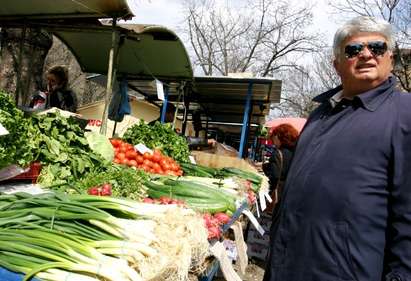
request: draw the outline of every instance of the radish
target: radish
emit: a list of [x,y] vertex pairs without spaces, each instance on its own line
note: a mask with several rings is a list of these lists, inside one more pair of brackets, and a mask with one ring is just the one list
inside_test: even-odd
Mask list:
[[94,187],[89,188],[87,193],[90,195],[94,195],[98,196],[99,195],[99,191],[98,187],[94,186]]
[[226,215],[228,214],[222,213],[216,213],[215,215],[214,213],[214,218],[217,219],[220,224],[227,224],[230,220],[230,216]]
[[112,194],[112,188],[111,184],[105,183],[107,184],[103,184],[101,188],[101,192],[100,195],[105,196],[111,196]]
[[221,235],[221,231],[219,227],[215,226],[210,226],[212,227],[208,227],[208,239],[217,238],[219,238]]
[[153,204],[155,201],[153,199],[149,198],[144,198],[143,201],[144,203],[148,203]]

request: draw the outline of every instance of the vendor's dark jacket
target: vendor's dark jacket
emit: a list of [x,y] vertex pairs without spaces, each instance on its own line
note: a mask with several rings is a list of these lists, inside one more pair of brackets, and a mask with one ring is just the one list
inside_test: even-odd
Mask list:
[[[285,181],[290,165],[292,158],[293,154],[293,150],[294,149],[290,148],[283,147],[279,150],[275,148],[267,163],[264,163],[262,167],[265,175],[268,177],[270,185],[270,192],[274,190],[279,182]],[[281,159],[278,151],[281,151],[282,157],[282,161]]]
[[279,216],[272,225],[269,259],[265,274],[264,281],[406,281],[411,281],[411,94],[401,93],[396,89],[394,78],[390,78],[378,87],[355,97],[352,104],[338,105],[332,108],[329,98],[339,91],[341,86],[314,98],[321,104],[310,116],[300,136],[284,189]]
[[70,90],[59,90],[52,93],[51,93],[47,96],[46,107],[47,108],[56,107],[60,109],[72,112],[76,112],[77,108],[77,100],[75,94]]

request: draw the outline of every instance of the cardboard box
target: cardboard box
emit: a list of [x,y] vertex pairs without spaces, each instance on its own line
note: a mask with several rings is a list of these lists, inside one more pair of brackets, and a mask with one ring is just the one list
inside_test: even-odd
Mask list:
[[197,164],[204,166],[215,168],[233,167],[241,169],[245,171],[249,171],[251,172],[258,173],[257,169],[254,167],[246,160],[231,156],[228,156],[208,153],[201,151],[192,151],[191,153],[195,159]]

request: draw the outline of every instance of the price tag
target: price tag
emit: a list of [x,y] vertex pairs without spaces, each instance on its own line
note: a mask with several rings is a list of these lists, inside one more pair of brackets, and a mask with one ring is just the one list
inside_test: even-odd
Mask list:
[[189,155],[189,159],[192,164],[196,164],[195,158],[193,156]]
[[265,195],[263,191],[259,191],[259,199],[260,203],[261,211],[263,211],[267,208]]
[[153,151],[145,146],[144,144],[140,143],[134,146],[134,148],[139,152],[142,154],[146,153],[147,151],[149,154],[153,154]]
[[259,223],[252,213],[248,210],[243,210],[243,214],[247,216],[252,224],[253,224],[256,229],[261,235],[262,236],[264,235],[265,231],[261,225]]
[[259,206],[258,205],[258,201],[256,198],[255,203],[257,213],[257,217],[260,218]]
[[272,199],[270,195],[269,196],[268,192],[264,192],[264,195],[268,202],[271,203],[272,203]]
[[4,135],[8,135],[9,133],[7,129],[0,123],[0,136]]
[[156,86],[158,99],[164,101],[165,99],[163,84],[162,82],[156,79],[155,82],[156,82]]

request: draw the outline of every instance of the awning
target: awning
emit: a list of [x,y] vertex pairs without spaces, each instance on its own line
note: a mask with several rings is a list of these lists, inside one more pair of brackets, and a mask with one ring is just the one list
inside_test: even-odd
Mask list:
[[199,103],[206,113],[210,122],[229,123],[233,123],[242,124],[245,110],[247,97],[250,83],[252,84],[251,101],[251,113],[250,124],[261,124],[265,123],[265,116],[268,114],[271,103],[279,103],[281,94],[281,81],[279,80],[264,78],[244,78],[222,77],[195,77],[193,90],[195,94],[195,102]]
[[127,19],[132,17],[133,15],[128,6],[126,0],[42,0],[13,0],[11,1],[4,1],[0,6],[0,21],[21,20],[25,19],[28,20],[50,19],[54,18],[58,19],[73,18],[101,18],[114,17]]
[[[183,80],[192,79],[193,74],[191,65],[188,54],[183,44],[175,33],[163,27],[157,26],[131,25],[121,25],[121,27],[116,27],[115,30],[120,41],[117,75],[119,77],[124,74],[131,78],[136,78],[170,80]],[[72,27],[61,27],[53,28],[52,26],[48,28],[68,46],[77,59],[84,72],[106,74],[108,69],[109,51],[111,47],[112,27],[108,26],[85,26],[80,28]]]

